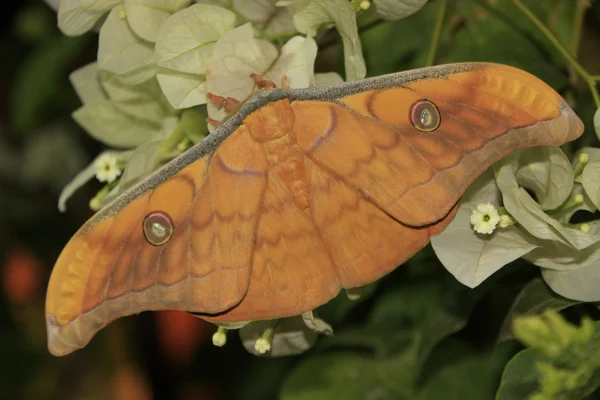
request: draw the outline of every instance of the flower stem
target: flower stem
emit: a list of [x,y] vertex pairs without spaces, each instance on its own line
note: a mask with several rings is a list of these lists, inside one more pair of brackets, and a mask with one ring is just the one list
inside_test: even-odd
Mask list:
[[589,74],[577,60],[545,25],[537,16],[535,16],[531,10],[525,6],[521,0],[513,0],[513,2],[527,17],[546,37],[567,60],[571,65],[587,83],[595,103],[596,108],[600,108],[600,96],[596,87],[596,81],[595,77]]
[[434,64],[441,36],[442,29],[447,7],[447,0],[439,0],[440,4],[433,33],[431,44],[429,50],[426,61],[426,66],[430,66]]

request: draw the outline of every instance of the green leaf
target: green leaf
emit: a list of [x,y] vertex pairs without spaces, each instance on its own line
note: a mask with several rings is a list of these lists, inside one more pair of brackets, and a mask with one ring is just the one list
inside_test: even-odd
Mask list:
[[510,360],[506,366],[502,376],[502,380],[499,388],[496,394],[496,400],[506,400],[525,399],[538,388],[538,374],[534,366],[543,360],[542,356],[534,349],[527,349],[520,352]]
[[154,64],[152,60],[154,50],[152,44],[143,40],[132,31],[126,19],[121,18],[125,13],[124,6],[116,6],[109,14],[105,22],[100,30],[99,38],[98,57],[98,68],[119,75],[125,75],[130,81],[138,78],[143,81],[151,78],[154,74],[152,68]]
[[[491,356],[487,353],[476,353],[468,346],[457,340],[450,339],[443,342],[427,362],[431,364],[435,363],[434,372],[424,376],[424,382],[419,395],[415,397],[421,400],[476,400],[493,398],[495,387],[494,377],[491,370]],[[468,379],[475,376],[475,379]]]
[[554,292],[569,299],[587,302],[595,302],[600,301],[600,262],[596,262],[579,268],[566,270],[560,270],[542,269],[542,275],[547,284],[551,287]]
[[390,400],[414,399],[414,386],[416,372],[414,368],[414,353],[409,350],[394,357],[385,359],[377,359],[350,353],[335,353],[315,356],[304,359],[287,377],[283,384],[279,399],[284,400],[328,400],[332,399],[361,400],[367,399]]
[[289,6],[293,16],[294,23],[298,31],[310,37],[314,37],[317,33],[318,29],[333,23],[338,31],[342,39],[344,50],[346,80],[351,81],[365,78],[366,72],[366,68],[362,53],[362,48],[358,32],[356,21],[356,16],[353,8],[349,1],[345,0],[333,0],[325,2],[314,0],[293,0]]
[[[539,389],[540,383],[547,388],[551,387],[560,391],[561,399],[570,399],[575,400],[585,398],[600,386],[600,369],[598,369],[598,348],[600,344],[600,322],[593,322],[594,330],[593,336],[588,342],[574,345],[581,348],[575,354],[571,354],[560,364],[553,365],[537,351],[533,348],[524,350],[515,355],[506,365],[499,388],[496,394],[496,400],[527,399]],[[541,381],[540,367],[542,363],[557,370],[556,379],[551,379],[545,382]],[[569,364],[576,364],[576,369],[567,368]],[[562,372],[562,377],[558,374]]]
[[82,145],[76,138],[71,131],[66,130],[62,125],[43,128],[27,140],[23,156],[23,160],[18,170],[11,171],[15,173],[19,173],[25,185],[31,187],[41,186],[49,188],[58,193],[71,177],[85,165],[87,161]]
[[[449,9],[454,9],[453,14],[445,18],[450,24],[452,41],[446,46],[440,46],[438,60],[443,63],[473,61],[508,63],[513,66],[524,69],[533,74],[558,90],[565,88],[569,84],[568,77],[563,68],[566,64],[565,59],[554,46],[511,0],[499,0],[492,3],[476,1],[456,2]],[[575,31],[573,21],[577,20],[572,14],[575,3],[569,0],[550,0],[544,1],[522,0],[552,31],[568,32],[569,37],[561,37],[562,44],[569,45],[571,33]]]
[[179,10],[189,6],[191,0],[124,0],[124,5],[129,25],[135,34],[144,40],[151,42],[155,42],[159,31],[167,19],[174,13]]
[[156,54],[157,64],[161,67],[158,73],[157,78],[163,92],[173,107],[178,108],[187,108],[197,105],[206,103],[206,73],[207,65],[218,39],[235,27],[235,14],[223,8],[201,4],[196,4],[172,15],[165,23],[159,33],[156,44]]
[[[361,36],[367,68],[370,76],[375,76],[397,71],[423,67],[428,60],[428,56],[433,38],[433,33],[440,9],[444,5],[440,0],[426,3],[422,10],[398,21],[377,24],[368,29],[361,30]],[[444,38],[454,38],[453,25],[447,22],[443,27],[440,44],[440,51],[451,45],[451,41]],[[401,45],[380,46],[383,43],[394,43],[402,37]],[[462,14],[457,18],[463,18]],[[447,20],[452,17],[448,15]]]
[[[414,350],[417,357],[415,362],[422,364],[434,348],[441,340],[463,328],[467,322],[472,309],[481,294],[481,291],[473,291],[468,289],[449,278],[439,281],[428,280],[421,282],[413,280],[397,290],[385,293],[375,304],[369,317],[368,326],[378,332],[379,339],[386,342],[383,348],[386,352],[394,351],[399,347],[404,347],[406,340],[406,336],[419,337],[418,344]],[[404,331],[406,335],[398,335]]]
[[512,324],[515,317],[525,315],[540,315],[546,310],[551,309],[559,311],[573,305],[579,304],[579,302],[560,297],[549,289],[542,279],[536,278],[526,285],[515,299],[505,319],[499,334],[498,341],[512,340],[514,337],[512,330]]
[[405,18],[418,11],[426,4],[428,0],[374,0],[373,2],[378,16],[385,20],[397,20]]
[[349,290],[360,293],[359,297],[354,299],[350,299],[347,292],[342,291],[333,299],[318,308],[318,315],[322,317],[325,320],[335,325],[341,323],[351,310],[360,304],[370,299],[375,293],[377,285],[377,282],[358,288],[353,288]]
[[541,147],[533,151],[527,151],[523,153],[519,160],[520,165],[516,173],[516,177],[520,185],[531,190],[535,193],[537,201],[544,210],[550,210],[558,207],[567,199],[573,188],[573,170],[570,162],[563,152],[557,147]]
[[125,148],[138,146],[150,140],[159,133],[161,128],[159,124],[133,117],[121,111],[114,103],[109,100],[85,104],[73,113],[73,118],[94,138],[109,146],[121,148]]
[[58,11],[58,26],[65,35],[72,36],[80,35],[88,31],[94,27],[106,13],[118,5],[124,0],[61,0]]
[[92,103],[98,101],[107,100],[107,96],[100,83],[98,67],[96,62],[93,62],[71,73],[69,78],[78,96],[83,104]]
[[16,71],[16,75],[11,80],[12,85],[11,102],[11,114],[10,119],[16,131],[29,132],[44,122],[45,117],[54,115],[65,100],[64,89],[65,91],[64,78],[71,65],[89,43],[87,38],[76,38],[58,37],[42,41],[20,64]]

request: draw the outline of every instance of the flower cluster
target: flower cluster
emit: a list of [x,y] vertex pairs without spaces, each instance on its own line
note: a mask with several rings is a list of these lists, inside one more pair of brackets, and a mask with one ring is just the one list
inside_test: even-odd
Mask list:
[[477,286],[500,268],[521,257],[542,268],[542,275],[547,284],[557,293],[568,298],[583,301],[600,301],[600,220],[593,220],[582,223],[572,223],[573,215],[580,210],[590,215],[600,208],[600,148],[583,148],[575,155],[573,165],[559,148],[549,147],[537,147],[515,153],[498,163],[472,185],[459,204],[456,217],[440,235],[432,238],[432,245],[438,257],[449,271],[462,283],[471,287]]

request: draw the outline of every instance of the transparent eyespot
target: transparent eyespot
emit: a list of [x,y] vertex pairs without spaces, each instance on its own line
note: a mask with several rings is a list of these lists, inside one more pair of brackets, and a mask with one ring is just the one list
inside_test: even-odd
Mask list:
[[415,102],[412,105],[409,112],[409,118],[413,126],[420,131],[429,132],[436,130],[441,125],[441,116],[438,108],[433,102],[424,99]]
[[168,214],[160,211],[156,211],[148,214],[143,221],[143,231],[146,239],[151,245],[158,246],[165,244],[171,237],[174,230],[174,226],[172,221]]

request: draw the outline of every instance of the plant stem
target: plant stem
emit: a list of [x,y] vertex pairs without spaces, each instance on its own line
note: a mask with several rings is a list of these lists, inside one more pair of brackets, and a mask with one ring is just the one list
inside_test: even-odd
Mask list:
[[586,5],[587,0],[576,0],[574,21],[573,26],[573,30],[571,38],[570,49],[571,53],[576,56],[579,48],[582,30],[584,17],[587,6]]
[[600,96],[596,87],[596,81],[593,76],[589,74],[577,60],[545,25],[540,19],[536,16],[523,4],[521,0],[513,0],[513,2],[536,26],[568,61],[572,66],[587,83],[593,97],[597,109],[600,108]]
[[426,66],[430,66],[434,64],[441,36],[442,29],[447,7],[447,0],[439,0],[440,4],[433,33],[432,40],[427,57],[426,62]]

